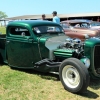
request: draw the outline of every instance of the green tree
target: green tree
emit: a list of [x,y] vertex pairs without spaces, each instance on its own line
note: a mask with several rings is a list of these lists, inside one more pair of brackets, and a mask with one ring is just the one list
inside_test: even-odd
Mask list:
[[0,11],[0,19],[2,19],[8,17],[5,12]]

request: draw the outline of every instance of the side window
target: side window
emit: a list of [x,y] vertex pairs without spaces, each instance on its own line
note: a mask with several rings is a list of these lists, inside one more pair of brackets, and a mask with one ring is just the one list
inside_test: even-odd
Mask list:
[[64,23],[63,22],[62,27],[65,29],[71,28],[70,27],[68,24]]
[[10,29],[10,33],[11,35],[22,36],[30,36],[30,35],[29,31],[25,28],[19,27],[11,27]]

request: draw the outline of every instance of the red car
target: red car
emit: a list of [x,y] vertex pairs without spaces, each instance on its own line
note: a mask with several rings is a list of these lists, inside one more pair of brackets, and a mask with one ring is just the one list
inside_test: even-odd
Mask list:
[[99,37],[100,35],[100,22],[93,21],[89,20],[81,20],[77,19],[79,20],[67,20],[63,21],[60,23],[64,30],[66,35],[67,35],[73,38],[79,38],[83,41],[88,38],[91,37]]

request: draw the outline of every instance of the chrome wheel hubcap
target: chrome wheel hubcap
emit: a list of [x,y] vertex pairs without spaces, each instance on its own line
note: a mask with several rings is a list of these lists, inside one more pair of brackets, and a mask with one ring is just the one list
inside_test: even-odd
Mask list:
[[80,77],[79,73],[76,68],[70,65],[68,65],[64,67],[62,71],[62,77],[64,82],[67,86],[71,88],[75,88],[79,85],[80,81]]

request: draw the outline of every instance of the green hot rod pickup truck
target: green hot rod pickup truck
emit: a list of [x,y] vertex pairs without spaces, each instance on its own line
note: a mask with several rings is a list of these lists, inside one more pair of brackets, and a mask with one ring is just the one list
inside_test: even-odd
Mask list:
[[7,64],[11,67],[24,68],[32,69],[43,72],[58,72],[62,84],[67,91],[74,93],[80,93],[86,90],[89,84],[90,78],[90,76],[97,77],[95,78],[100,78],[100,39],[96,37],[92,38],[89,39],[83,42],[80,39],[76,38],[72,39],[64,34],[63,28],[58,24],[49,21],[31,20],[27,20],[25,21],[14,21],[8,24],[6,28],[6,35],[2,34],[0,36],[0,61],[2,61]]

